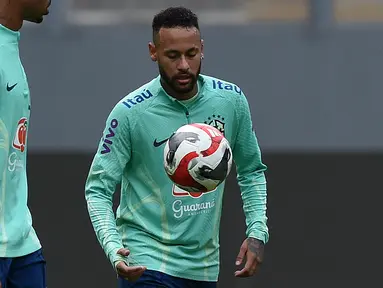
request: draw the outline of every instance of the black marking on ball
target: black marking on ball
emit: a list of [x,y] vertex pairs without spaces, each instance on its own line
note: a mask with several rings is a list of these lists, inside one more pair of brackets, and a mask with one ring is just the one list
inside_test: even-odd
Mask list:
[[228,170],[228,161],[230,160],[231,156],[230,150],[227,148],[225,151],[223,156],[220,162],[215,169],[211,169],[211,168],[205,165],[199,168],[199,174],[206,179],[217,180],[221,182],[225,180]]
[[183,141],[187,141],[193,143],[195,143],[200,140],[198,134],[193,132],[180,132],[173,134],[169,139],[169,150],[167,154],[166,160],[169,165],[174,162],[173,161],[175,156],[176,151]]

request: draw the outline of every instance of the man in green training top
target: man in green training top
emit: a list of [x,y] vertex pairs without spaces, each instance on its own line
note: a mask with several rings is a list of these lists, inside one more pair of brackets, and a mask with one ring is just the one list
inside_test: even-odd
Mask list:
[[31,215],[27,205],[28,191],[26,167],[27,140],[30,112],[30,93],[27,78],[19,56],[19,46],[20,30],[24,20],[40,24],[43,20],[43,16],[48,14],[48,9],[51,0],[0,0],[0,287],[5,288],[46,288],[45,271],[45,261],[42,254],[40,242],[33,228]]
[[[224,185],[220,185],[215,191],[196,196],[178,188],[168,179],[163,167],[163,145],[172,133],[185,123],[207,123],[214,126],[224,133],[232,148],[243,201],[247,227],[246,236],[237,258],[237,265],[245,264],[243,268],[235,272],[236,277],[248,277],[255,273],[257,265],[262,262],[264,246],[268,240],[266,209],[266,182],[264,173],[266,166],[262,163],[260,150],[253,127],[247,99],[239,87],[226,81],[200,74],[203,51],[197,16],[188,9],[181,7],[172,7],[160,12],[153,19],[153,42],[149,46],[151,59],[158,63],[160,75],[129,94],[116,104],[108,117],[102,138],[92,163],[86,183],[85,192],[90,217],[98,239],[106,254],[119,276],[119,288],[138,287],[216,287],[219,274],[219,231]],[[121,184],[121,199],[116,221],[112,208],[112,197],[117,184]]]

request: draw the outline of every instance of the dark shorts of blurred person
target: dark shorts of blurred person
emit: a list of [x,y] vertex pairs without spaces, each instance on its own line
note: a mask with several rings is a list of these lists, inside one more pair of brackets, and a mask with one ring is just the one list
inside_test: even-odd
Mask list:
[[163,287],[170,288],[217,288],[217,282],[208,282],[191,280],[172,276],[156,271],[150,270],[146,270],[140,278],[135,282],[131,282],[119,277],[118,288],[159,288]]
[[0,288],[46,288],[46,263],[41,248],[35,252],[24,256],[12,258],[0,258]]

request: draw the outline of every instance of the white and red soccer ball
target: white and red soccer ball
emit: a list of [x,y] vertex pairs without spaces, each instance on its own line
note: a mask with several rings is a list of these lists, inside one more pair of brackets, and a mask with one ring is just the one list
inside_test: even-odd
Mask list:
[[191,192],[208,192],[214,190],[226,179],[230,172],[232,165],[232,151],[228,141],[220,131],[212,126],[205,124],[195,123],[185,125],[179,128],[167,141],[164,150],[164,165],[165,171],[174,184],[186,191]]

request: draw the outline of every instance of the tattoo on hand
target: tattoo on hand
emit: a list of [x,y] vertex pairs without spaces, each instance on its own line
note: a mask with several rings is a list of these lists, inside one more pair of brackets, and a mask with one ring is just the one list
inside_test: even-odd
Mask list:
[[253,238],[248,238],[247,241],[248,245],[248,249],[253,253],[255,254],[259,263],[263,262],[264,252],[264,243],[261,241],[257,239]]

